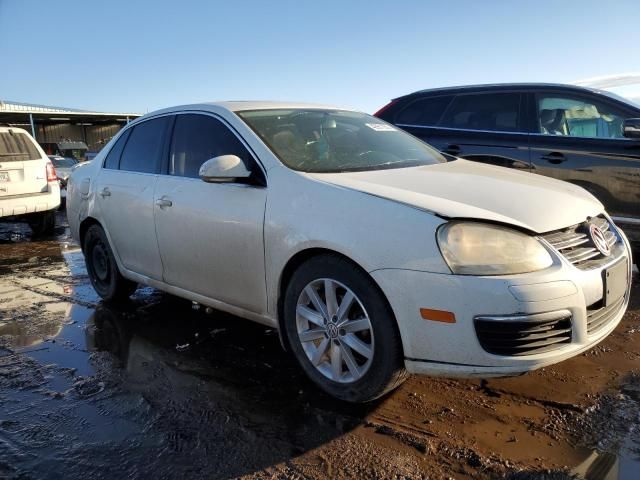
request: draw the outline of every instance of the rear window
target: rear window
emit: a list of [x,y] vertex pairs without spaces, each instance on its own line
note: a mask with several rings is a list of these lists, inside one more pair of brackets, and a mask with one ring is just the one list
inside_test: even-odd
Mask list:
[[0,162],[38,160],[42,158],[36,147],[28,136],[22,133],[9,131],[5,132],[0,132]]
[[439,125],[444,127],[474,130],[497,131],[515,132],[520,130],[519,120],[520,104],[520,93],[501,93],[499,94],[476,94],[460,95],[456,97]]
[[454,96],[439,96],[420,99],[411,103],[397,114],[394,123],[399,124],[425,126],[436,126]]

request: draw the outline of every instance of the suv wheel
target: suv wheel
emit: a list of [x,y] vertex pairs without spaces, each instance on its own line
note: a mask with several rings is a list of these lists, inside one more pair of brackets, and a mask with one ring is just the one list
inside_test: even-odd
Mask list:
[[92,225],[86,233],[83,246],[86,267],[91,283],[98,294],[106,301],[120,301],[125,300],[137,289],[137,284],[123,277],[119,270],[114,256],[104,231],[99,225]]
[[50,235],[54,232],[55,226],[55,211],[47,211],[38,214],[29,221],[29,225],[32,231],[33,236],[37,237],[39,236]]
[[326,255],[311,259],[298,268],[287,287],[284,302],[284,325],[288,341],[297,360],[307,375],[321,388],[334,397],[351,402],[364,402],[374,400],[401,384],[409,376],[404,368],[402,347],[393,314],[382,294],[370,277],[352,264],[337,257]]

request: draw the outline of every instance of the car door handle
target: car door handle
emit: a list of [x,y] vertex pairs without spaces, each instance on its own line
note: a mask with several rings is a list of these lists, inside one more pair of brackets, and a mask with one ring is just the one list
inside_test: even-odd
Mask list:
[[163,197],[164,198],[157,199],[155,203],[158,207],[162,208],[171,207],[172,205],[172,201]]
[[449,145],[442,151],[445,153],[454,156],[458,156],[461,152],[461,150],[460,146],[451,144],[453,145]]
[[541,159],[548,161],[550,163],[555,164],[559,164],[564,162],[567,160],[563,153],[557,152],[552,152],[542,156]]
[[105,188],[104,187],[100,193],[99,193],[102,198],[103,196],[103,198],[111,196],[111,194],[110,190],[106,187]]

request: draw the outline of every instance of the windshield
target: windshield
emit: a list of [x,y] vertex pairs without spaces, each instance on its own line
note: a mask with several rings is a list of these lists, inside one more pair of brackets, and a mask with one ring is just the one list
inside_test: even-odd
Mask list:
[[79,162],[74,158],[53,157],[55,158],[51,158],[52,162],[56,168],[70,168],[77,164]]
[[289,109],[285,110],[259,110],[238,112],[239,116],[251,127],[285,165],[295,170],[313,173],[328,173],[361,171],[408,167],[441,163],[446,161],[444,157],[434,149],[416,138],[374,117],[361,113],[346,111],[310,109]]

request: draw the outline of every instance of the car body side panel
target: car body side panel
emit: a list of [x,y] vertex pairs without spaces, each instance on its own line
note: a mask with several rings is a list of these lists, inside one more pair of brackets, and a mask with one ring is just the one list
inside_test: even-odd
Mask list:
[[269,192],[265,217],[265,249],[267,284],[270,314],[275,316],[282,272],[289,260],[303,250],[318,248],[332,250],[349,258],[367,271],[396,266],[408,269],[444,273],[451,273],[439,252],[435,236],[436,228],[445,221],[421,210],[364,193],[318,181],[307,175],[294,172],[282,167],[270,171]]

